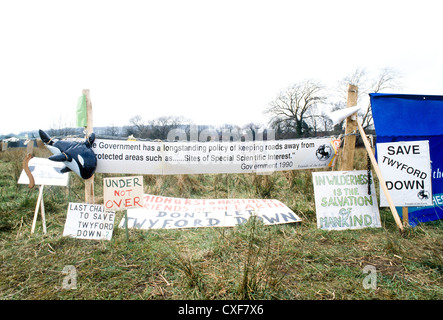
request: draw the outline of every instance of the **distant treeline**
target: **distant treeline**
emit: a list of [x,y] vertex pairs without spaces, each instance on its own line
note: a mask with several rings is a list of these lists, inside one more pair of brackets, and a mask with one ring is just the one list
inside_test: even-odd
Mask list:
[[[267,128],[262,125],[256,124],[251,124],[241,127],[228,124],[221,126],[178,124],[176,125],[145,125],[141,131],[139,127],[131,125],[119,126],[94,127],[94,132],[98,138],[105,139],[127,139],[131,136],[137,139],[148,140],[168,140],[168,135],[171,131],[182,133],[181,137],[186,134],[186,140],[196,140],[195,137],[204,138],[205,141],[217,140],[221,141],[231,134],[230,140],[276,140],[331,136],[339,136],[345,132],[341,125],[336,125],[333,130],[326,131],[310,130],[307,128],[301,136],[297,133],[295,129],[291,131],[286,126],[285,131],[278,127],[272,128]],[[49,129],[45,130],[49,135],[56,138],[81,137],[84,135],[84,128],[63,128],[61,129]],[[1,141],[13,137],[19,137],[18,141],[8,142],[8,147],[24,147],[25,135],[31,140],[39,138],[38,130],[22,132],[17,135],[6,135],[0,136]],[[367,129],[365,133],[375,135],[375,131]],[[362,141],[357,136],[357,145],[362,145]],[[192,134],[190,130],[196,130]],[[173,138],[169,140],[174,140],[178,138]]]

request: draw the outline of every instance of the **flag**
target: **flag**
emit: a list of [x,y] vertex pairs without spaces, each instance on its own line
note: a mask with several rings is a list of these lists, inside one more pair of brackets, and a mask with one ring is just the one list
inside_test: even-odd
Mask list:
[[87,116],[86,99],[86,95],[83,94],[83,95],[79,97],[77,106],[76,115],[77,115],[76,120],[77,118],[76,123],[77,127],[87,127]]

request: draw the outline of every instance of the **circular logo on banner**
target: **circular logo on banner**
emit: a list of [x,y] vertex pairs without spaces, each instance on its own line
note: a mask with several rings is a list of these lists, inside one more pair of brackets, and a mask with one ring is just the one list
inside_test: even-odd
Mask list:
[[420,190],[417,194],[417,197],[421,200],[429,199],[430,193],[428,191],[424,190]]
[[325,161],[330,158],[330,157],[333,153],[331,146],[324,144],[320,146],[319,147],[316,151],[316,157],[321,161]]

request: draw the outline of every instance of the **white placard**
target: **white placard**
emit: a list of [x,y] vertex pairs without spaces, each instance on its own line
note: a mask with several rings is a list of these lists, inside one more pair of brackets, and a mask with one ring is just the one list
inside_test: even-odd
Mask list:
[[[379,167],[391,197],[395,205],[403,207],[414,206],[433,206],[432,193],[432,183],[429,145],[429,141],[425,141],[410,141],[382,143],[377,143],[377,154]],[[380,207],[386,207],[389,205],[383,192],[381,190],[380,195]]]
[[[68,186],[69,177],[69,173],[61,173],[61,169],[65,167],[64,163],[54,161],[44,158],[32,157],[28,163],[28,167],[34,177],[35,185],[43,185],[64,186]],[[17,184],[29,184],[29,179],[24,170],[22,170]]]
[[[251,215],[255,215],[259,219],[266,225],[300,222],[301,220],[296,214],[280,201],[271,199],[189,199],[165,197],[145,194],[144,197],[144,209],[127,209],[128,224],[128,228],[145,229],[170,229],[185,228],[208,227],[231,227],[245,223]],[[118,227],[124,228],[125,224],[125,218],[123,218]]]
[[241,142],[171,142],[102,140],[98,139],[92,144],[98,160],[96,172],[101,173],[146,174],[188,174],[270,172],[276,171],[327,167],[333,164],[336,152],[333,139],[327,138],[322,139],[288,140]]
[[63,235],[81,239],[104,240],[111,240],[114,226],[115,212],[105,211],[104,205],[77,203],[69,203],[67,215]]
[[128,208],[132,208],[143,207],[143,176],[132,176],[129,177],[104,178],[103,186],[104,190],[104,202],[105,210],[115,211],[120,210],[124,210]]
[[368,194],[368,178],[367,171],[360,170],[358,171],[346,171],[312,172],[315,197],[315,203],[317,219],[317,227],[320,229],[333,230],[358,229],[368,227],[381,227],[379,212],[377,203],[377,199],[373,182],[372,175],[371,176],[370,194]]

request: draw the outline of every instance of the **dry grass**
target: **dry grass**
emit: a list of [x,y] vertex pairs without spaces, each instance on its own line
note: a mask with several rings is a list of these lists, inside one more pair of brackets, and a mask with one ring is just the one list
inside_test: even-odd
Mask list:
[[[400,234],[389,211],[381,210],[382,228],[328,232],[317,229],[316,224],[311,170],[280,172],[262,176],[253,174],[233,175],[220,174],[208,175],[144,176],[146,192],[159,195],[195,198],[273,198],[281,200],[304,220],[299,224],[266,226],[255,220],[234,228],[202,228],[182,230],[130,230],[128,242],[124,231],[116,227],[111,241],[78,240],[62,236],[68,202],[82,202],[84,183],[79,177],[71,175],[69,189],[48,186],[45,192],[48,234],[43,235],[39,222],[35,234],[29,234],[38,191],[16,183],[24,155],[23,151],[16,150],[0,154],[0,298],[5,299],[276,299],[443,299],[443,249],[441,221],[419,226]],[[77,269],[77,289],[63,290],[64,268],[71,264]],[[374,265],[377,271],[377,289],[364,289],[362,282],[366,275],[362,271],[365,265]],[[100,201],[103,174],[96,176],[96,198]],[[356,159],[364,158],[364,150],[357,150]],[[355,164],[364,168],[367,160]],[[116,223],[122,218],[119,212]]]

